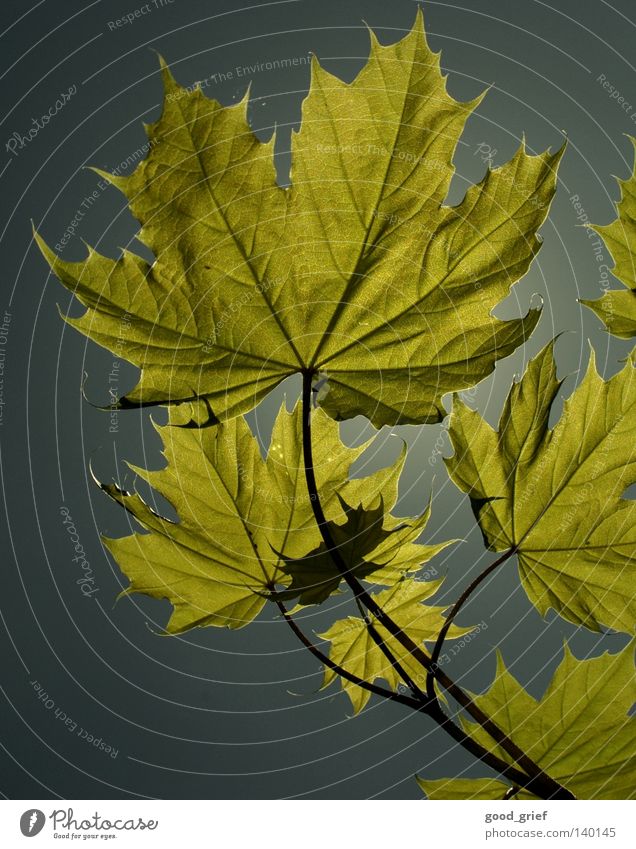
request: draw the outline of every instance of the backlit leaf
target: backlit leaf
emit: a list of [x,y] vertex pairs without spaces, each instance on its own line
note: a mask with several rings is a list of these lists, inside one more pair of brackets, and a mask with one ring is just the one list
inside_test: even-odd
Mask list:
[[636,619],[634,588],[636,577],[636,502],[622,497],[626,489],[636,481],[636,382],[632,361],[607,382],[598,375],[592,354],[586,376],[565,404],[560,421],[550,430],[547,420],[559,387],[550,343],[529,365],[521,381],[511,388],[497,431],[457,398],[454,402],[449,433],[455,453],[446,463],[453,480],[470,498],[487,546],[494,551],[516,548],[521,581],[530,599],[543,615],[552,607],[568,620],[595,630],[605,626],[633,634]]
[[[618,180],[621,187],[621,198],[618,204],[618,219],[606,226],[592,225],[593,229],[602,236],[615,261],[615,265],[611,272],[625,285],[626,289],[607,290],[600,299],[592,300],[581,299],[581,302],[593,310],[605,324],[609,332],[623,339],[636,338],[636,171],[626,180]],[[636,138],[631,140],[636,146]]]
[[[634,672],[634,644],[630,645],[615,655],[605,654],[589,660],[577,660],[566,646],[565,655],[542,698],[538,701],[526,691],[510,673],[499,655],[495,681],[486,693],[475,698],[476,702],[524,752],[550,776],[581,799],[636,799],[636,718],[628,715],[636,699],[636,678]],[[509,763],[511,758],[495,746],[480,726],[466,719],[465,726],[474,738]],[[531,794],[525,792],[518,798],[531,798]]]
[[511,787],[502,781],[495,779],[446,779],[430,780],[417,777],[416,780],[429,799],[436,800],[478,799],[497,800],[503,800]]
[[[114,484],[101,484],[104,490],[127,509],[148,532],[117,539],[106,539],[106,544],[131,582],[128,592],[140,592],[157,598],[168,598],[175,608],[166,630],[176,633],[197,625],[216,625],[237,628],[250,622],[260,611],[277,584],[289,584],[289,577],[281,569],[280,551],[287,557],[300,557],[319,544],[320,536],[306,487],[302,457],[300,404],[291,415],[282,408],[277,418],[266,460],[262,459],[257,442],[242,416],[210,428],[156,427],[163,441],[167,465],[158,472],[131,467],[136,474],[170,502],[179,515],[176,523],[162,517],[136,493],[127,493]],[[337,424],[320,410],[313,414],[313,431],[321,450],[316,458],[316,475],[326,516],[335,522],[345,522],[340,499],[344,496],[370,510],[380,501],[394,505],[403,457],[393,466],[363,478],[348,480],[349,465],[367,448],[368,442],[355,448],[345,447],[339,437]],[[431,555],[429,547],[411,545],[407,550],[422,550],[422,560]],[[339,578],[330,582],[330,592],[338,589]],[[389,526],[398,521],[388,517]]]
[[438,422],[446,415],[440,400],[445,393],[476,384],[530,335],[541,313],[532,309],[525,318],[501,321],[490,314],[527,270],[540,245],[536,232],[544,220],[553,195],[560,152],[529,156],[522,145],[508,164],[491,171],[455,207],[443,206],[453,174],[452,160],[466,120],[481,100],[459,103],[447,93],[437,54],[428,49],[420,13],[411,32],[398,43],[383,47],[372,34],[369,60],[352,83],[346,84],[313,61],[311,87],[303,106],[301,129],[292,136],[291,188],[277,186],[273,157],[274,139],[261,143],[247,124],[248,97],[228,108],[179,86],[164,65],[164,107],[160,119],[147,127],[150,151],[131,176],[102,175],[125,193],[131,211],[142,225],[137,238],[155,254],[152,265],[128,251],[114,261],[91,250],[83,262],[65,262],[37,239],[54,272],[88,309],[80,319],[66,319],[78,330],[142,369],[137,385],[121,404],[193,402],[192,420],[226,419],[251,409],[288,375],[307,370],[329,379],[320,404],[337,420],[363,414],[375,424]]
[[[362,618],[350,616],[346,619],[338,621],[327,631],[319,636],[331,642],[329,656],[333,661],[369,684],[382,677],[394,691],[402,679],[370,635],[366,623]],[[444,623],[442,614],[446,607],[427,605],[423,603],[440,589],[443,580],[421,581],[411,578],[406,578],[391,588],[372,595],[377,603],[416,644],[420,645],[426,641],[434,641]],[[404,649],[379,623],[374,622],[375,628],[386,645],[418,687],[424,687],[426,673],[409,652]],[[366,705],[370,696],[369,692],[342,678],[342,687],[351,700],[355,714]],[[452,625],[449,630],[449,637],[458,636],[472,630]],[[332,670],[325,668],[325,686],[332,682],[336,676]]]
[[[329,522],[330,534],[349,573],[377,584],[392,586],[407,573],[419,571],[424,564],[449,545],[450,541],[435,545],[416,544],[430,518],[430,507],[418,518],[398,518],[384,512],[388,509],[380,496],[376,505],[365,510],[360,506],[353,508],[340,500],[347,520],[341,524]],[[320,547],[297,559],[285,557],[281,567],[292,579],[287,596],[292,598],[298,595],[300,604],[314,604],[322,602],[337,589],[341,579],[331,555],[322,541]]]

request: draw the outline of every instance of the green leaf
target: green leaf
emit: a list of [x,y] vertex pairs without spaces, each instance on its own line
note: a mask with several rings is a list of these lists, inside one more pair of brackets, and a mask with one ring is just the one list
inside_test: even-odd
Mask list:
[[[350,616],[333,624],[327,632],[318,635],[323,639],[331,642],[329,657],[337,664],[363,680],[371,683],[382,677],[394,691],[402,680],[370,635],[366,623],[362,618]],[[446,607],[426,605],[422,603],[438,591],[443,581],[422,581],[412,578],[405,578],[393,587],[371,595],[388,616],[418,645],[426,641],[434,641],[444,623],[442,614]],[[405,649],[378,623],[374,622],[374,627],[386,645],[418,686],[424,686],[426,673],[409,652]],[[356,714],[364,707],[370,698],[369,692],[346,680],[341,678],[342,687],[349,697]],[[449,637],[459,636],[473,629],[452,625],[449,630]],[[328,685],[337,677],[335,671],[325,668],[324,686]]]
[[[603,238],[615,261],[613,273],[628,290],[608,290],[599,300],[581,300],[582,303],[592,309],[604,323],[608,331],[618,337],[628,339],[636,337],[636,169],[627,180],[619,180],[621,191],[621,198],[617,206],[618,219],[606,226],[590,225]],[[632,138],[632,142],[636,147],[636,139]]]
[[495,779],[449,779],[429,780],[416,777],[417,782],[430,800],[447,800],[470,799],[503,800],[511,787],[502,781]]
[[[300,404],[291,415],[282,408],[275,424],[266,460],[262,460],[258,445],[242,416],[212,428],[156,427],[163,441],[167,465],[159,471],[147,471],[131,465],[131,469],[176,508],[179,519],[176,523],[161,517],[136,493],[127,493],[114,484],[102,484],[102,488],[129,511],[148,532],[104,541],[131,582],[127,591],[168,599],[175,608],[166,630],[174,634],[198,625],[241,627],[256,617],[277,583],[289,583],[277,552],[299,557],[319,544],[320,536],[306,487],[302,457]],[[347,448],[340,441],[337,424],[320,410],[315,412],[311,426],[321,450],[316,462],[316,474],[323,507],[330,521],[343,521],[340,493],[368,509],[381,498],[392,504],[397,496],[397,484],[402,462],[363,478],[348,480],[349,467],[369,445]]]
[[565,405],[560,421],[551,430],[548,426],[549,413],[559,388],[551,343],[530,363],[522,380],[511,388],[497,432],[458,399],[454,401],[449,433],[455,454],[446,462],[453,481],[470,496],[487,547],[494,551],[516,550],[521,580],[529,598],[543,615],[552,607],[569,620],[597,631],[602,625],[633,634],[636,618],[635,583],[636,503],[621,496],[636,479],[636,381],[631,361],[606,383],[597,373],[592,353],[587,374]]
[[[634,643],[618,653],[585,660],[577,660],[566,646],[564,657],[542,698],[536,701],[512,676],[499,655],[495,682],[485,694],[475,697],[475,702],[517,745],[549,775],[568,789],[579,799],[636,799],[636,719],[627,715],[634,705]],[[483,745],[511,764],[510,757],[494,744],[481,727],[465,719],[466,730]]]
[[230,108],[180,87],[163,66],[164,108],[159,121],[147,127],[150,151],[131,176],[101,175],[121,189],[141,227],[137,238],[157,257],[151,265],[128,251],[115,261],[91,251],[84,262],[65,262],[37,239],[53,271],[88,309],[80,319],[67,319],[77,330],[141,368],[140,381],[120,405],[193,402],[192,421],[200,423],[207,406],[220,421],[250,410],[288,375],[309,370],[329,379],[320,403],[336,420],[365,414],[375,425],[440,421],[445,416],[442,395],[476,384],[528,337],[540,318],[536,309],[523,318],[500,322],[490,314],[527,270],[540,245],[536,232],[544,220],[554,191],[560,153],[529,156],[522,145],[509,163],[488,173],[455,208],[443,205],[454,172],[452,160],[466,120],[481,100],[461,104],[447,93],[437,54],[428,49],[420,13],[411,32],[396,44],[382,47],[372,33],[370,59],[351,84],[346,84],[313,61],[311,87],[303,106],[301,130],[292,135],[292,187],[277,186],[273,157],[274,140],[259,142],[247,122],[248,96]]
[[[415,572],[453,541],[448,541],[435,545],[415,544],[430,518],[430,506],[420,517],[409,519],[397,518],[385,512],[384,501],[380,495],[377,505],[364,509],[360,504],[355,509],[340,499],[347,520],[343,523],[328,522],[330,533],[349,572],[360,579],[391,587],[408,573]],[[321,542],[320,546],[301,558],[285,558],[280,567],[293,579],[284,597],[293,598],[299,595],[299,602],[304,605],[321,603],[339,587],[341,577],[325,544]]]

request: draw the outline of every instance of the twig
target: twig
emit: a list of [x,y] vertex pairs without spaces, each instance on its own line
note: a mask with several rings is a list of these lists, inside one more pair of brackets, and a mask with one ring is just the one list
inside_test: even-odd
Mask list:
[[438,667],[438,662],[441,650],[448,631],[456,616],[475,589],[498,567],[511,557],[517,550],[513,547],[486,568],[466,589],[452,607],[439,633],[430,658],[430,667],[427,672],[426,685],[427,694],[431,699],[435,694],[434,685],[435,671]]
[[[544,799],[573,799],[572,794],[550,777],[528,756],[438,667],[431,667],[431,659],[391,618],[377,603],[346,565],[334,541],[320,501],[314,470],[311,437],[311,406],[313,371],[303,370],[302,417],[303,455],[308,492],[314,515],[326,547],[335,565],[355,596],[389,633],[427,670],[432,669],[436,679],[449,693],[519,765],[528,775],[521,784]],[[471,751],[477,747],[486,754],[490,754],[469,737],[445,715],[435,695],[435,701],[426,700],[427,712],[462,745]]]
[[417,699],[400,693],[391,691],[361,679],[333,661],[311,642],[287,610],[283,602],[276,598],[276,603],[284,619],[301,642],[320,662],[346,680],[374,694],[403,705],[423,714],[430,716],[464,747],[488,766],[508,779],[515,786],[527,786],[529,780],[527,776],[516,768],[507,764],[496,756],[481,747],[444,715],[436,714],[437,706],[432,706]]

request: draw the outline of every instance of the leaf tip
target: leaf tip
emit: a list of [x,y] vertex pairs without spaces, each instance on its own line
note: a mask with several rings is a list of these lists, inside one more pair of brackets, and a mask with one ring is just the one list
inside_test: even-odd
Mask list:
[[375,32],[366,20],[362,18],[362,22],[366,28],[370,43],[370,55],[381,48],[381,46]]
[[150,48],[156,55],[159,66],[159,70],[161,77],[165,95],[176,89],[179,89],[180,87],[172,73],[169,65],[162,54],[152,48]]
[[86,168],[96,174],[104,180],[117,188],[123,192],[127,183],[130,178],[118,175],[97,167],[95,166],[89,166]]

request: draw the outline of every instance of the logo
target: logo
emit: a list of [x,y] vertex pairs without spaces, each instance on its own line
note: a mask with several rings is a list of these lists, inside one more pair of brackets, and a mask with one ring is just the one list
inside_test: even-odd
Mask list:
[[20,827],[22,834],[26,837],[33,837],[40,833],[40,832],[44,826],[46,819],[45,815],[40,809],[29,809],[22,814],[20,821]]

